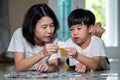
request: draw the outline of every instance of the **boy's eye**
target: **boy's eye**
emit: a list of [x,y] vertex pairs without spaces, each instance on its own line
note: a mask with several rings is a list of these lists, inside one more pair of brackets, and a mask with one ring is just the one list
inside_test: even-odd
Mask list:
[[82,28],[77,28],[79,30]]

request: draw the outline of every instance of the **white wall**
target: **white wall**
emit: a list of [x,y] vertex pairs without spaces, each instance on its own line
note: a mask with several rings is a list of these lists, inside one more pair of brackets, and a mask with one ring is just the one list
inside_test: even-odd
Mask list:
[[8,7],[7,0],[0,0],[0,54],[7,49],[8,43],[9,45],[9,28],[8,15]]
[[[110,14],[106,17],[108,18],[107,22],[111,23],[108,25],[106,25],[110,27],[108,28],[107,26],[106,30],[110,29],[109,30],[109,31],[107,35],[111,35],[108,37],[108,42],[111,43],[113,43],[113,45],[117,45],[115,43],[119,44],[118,45],[117,47],[108,47],[106,48],[107,54],[110,58],[120,58],[120,36],[119,38],[120,31],[120,27],[119,29],[120,23],[120,18],[119,20],[120,14],[119,15],[120,12],[119,7],[120,1],[118,0],[112,1],[114,0],[108,0],[109,4],[107,5],[111,7],[112,8],[108,8],[110,12],[107,12]],[[114,32],[115,36],[113,38],[112,36]],[[112,17],[112,19],[108,19],[111,17]],[[115,28],[116,27],[118,28]],[[115,37],[116,36],[118,37]]]
[[10,30],[11,34],[10,32],[11,36],[15,30],[19,27],[22,27],[22,23],[23,23],[24,16],[26,13],[26,12],[29,8],[30,7],[35,4],[41,3],[45,3],[48,4],[48,0],[8,0],[9,14],[9,18]]
[[23,19],[25,14],[29,7],[30,7],[34,4],[40,3],[44,3],[48,4],[48,0],[0,0],[0,54],[4,51],[6,51],[8,47],[9,43],[10,40],[13,33],[18,27],[22,27]]

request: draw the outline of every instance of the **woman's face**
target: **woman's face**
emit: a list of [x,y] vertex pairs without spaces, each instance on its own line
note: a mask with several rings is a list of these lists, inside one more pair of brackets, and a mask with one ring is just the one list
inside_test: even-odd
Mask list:
[[35,27],[35,40],[39,41],[40,43],[40,41],[45,42],[49,42],[51,38],[53,35],[55,28],[53,20],[49,17],[48,16],[44,16],[46,17],[43,17],[39,20],[38,21]]

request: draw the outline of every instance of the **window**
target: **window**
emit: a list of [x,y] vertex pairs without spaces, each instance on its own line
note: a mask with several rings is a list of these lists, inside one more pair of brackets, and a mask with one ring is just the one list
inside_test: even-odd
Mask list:
[[102,38],[104,41],[106,46],[109,47],[117,47],[118,45],[118,35],[117,28],[118,24],[117,19],[117,12],[118,14],[117,9],[117,0],[86,0],[85,3],[85,8],[90,10],[94,13],[96,17],[96,21],[99,22],[101,22],[106,31],[105,32],[102,37]]

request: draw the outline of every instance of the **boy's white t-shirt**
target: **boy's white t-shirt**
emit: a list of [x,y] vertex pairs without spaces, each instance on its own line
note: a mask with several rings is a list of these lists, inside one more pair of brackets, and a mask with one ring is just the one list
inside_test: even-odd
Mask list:
[[[9,52],[21,52],[25,55],[25,59],[26,58],[30,57],[36,54],[41,51],[44,47],[45,46],[39,46],[37,45],[33,46],[28,42],[26,40],[23,36],[22,33],[22,28],[18,28],[14,33],[11,39],[8,49]],[[56,54],[54,54],[50,56],[49,59],[50,60],[57,58],[59,56]],[[41,60],[42,61],[46,61],[48,57],[46,57]],[[56,39],[52,42],[55,43],[56,43],[57,39]]]
[[[103,42],[101,38],[100,40],[100,38],[93,35],[91,37],[91,41],[89,45],[86,49],[82,50],[84,49],[80,49],[82,48],[76,44],[71,38],[66,41],[66,45],[70,47],[75,47],[79,53],[88,57],[99,56],[104,56],[105,58],[106,54],[105,51],[104,42]],[[70,58],[70,65],[74,65],[80,62],[78,62],[78,61],[72,58]]]

